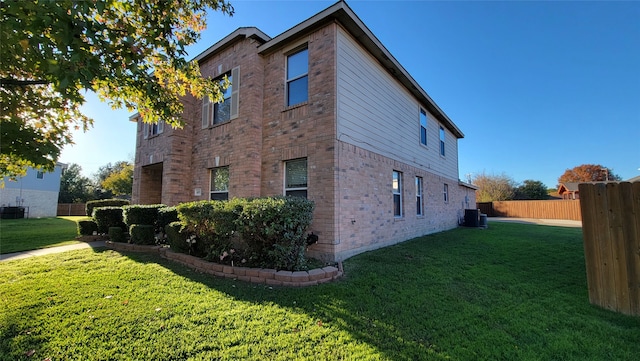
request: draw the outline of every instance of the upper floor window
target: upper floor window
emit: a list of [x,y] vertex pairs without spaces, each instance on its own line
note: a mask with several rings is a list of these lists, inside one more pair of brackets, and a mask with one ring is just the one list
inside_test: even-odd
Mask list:
[[308,186],[307,181],[307,158],[302,158],[285,162],[285,196],[297,196],[306,198]]
[[163,133],[164,127],[164,121],[159,121],[156,123],[143,123],[143,135],[144,139],[161,134]]
[[440,127],[439,131],[441,132],[439,133],[440,139],[440,154],[443,156],[445,156],[445,132],[443,127]]
[[305,48],[287,56],[286,71],[286,105],[291,106],[308,101],[308,49]]
[[403,216],[402,208],[402,173],[397,171],[393,171],[392,190],[393,195],[393,199],[394,217],[398,217],[398,218]]
[[40,171],[37,171],[36,176],[37,179],[43,179],[44,177],[44,172]]
[[229,167],[220,167],[211,169],[210,174],[210,200],[228,200],[229,178]]
[[235,67],[232,71],[225,74],[217,79],[223,87],[225,83],[225,77],[230,83],[226,89],[221,88],[222,94],[222,101],[218,102],[211,102],[208,96],[203,98],[202,113],[202,128],[206,128],[212,125],[223,123],[235,118],[238,116],[239,98],[238,100],[239,90],[239,67]]
[[421,109],[420,110],[420,143],[426,146],[427,144],[427,115],[425,110]]
[[416,193],[416,215],[421,216],[423,215],[423,178],[421,177],[416,177],[415,179]]

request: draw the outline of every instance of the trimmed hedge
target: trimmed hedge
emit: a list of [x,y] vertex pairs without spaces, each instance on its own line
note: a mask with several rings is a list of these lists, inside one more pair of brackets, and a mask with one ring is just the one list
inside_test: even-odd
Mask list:
[[93,220],[79,220],[77,223],[77,229],[78,235],[84,236],[89,235],[93,235],[93,232],[97,232],[98,228],[97,223]]
[[129,228],[133,225],[151,225],[155,226],[157,222],[158,218],[159,209],[165,208],[166,206],[162,204],[155,204],[153,205],[126,205],[122,207],[123,211],[124,222]]
[[134,224],[129,227],[130,239],[131,243],[135,244],[146,245],[155,245],[155,234],[153,225],[139,224]]
[[126,227],[123,221],[123,211],[121,207],[101,207],[97,208],[94,208],[92,216],[96,223],[98,228],[98,233],[107,233],[110,227],[120,227],[125,231]]
[[[183,227],[181,222],[175,221],[165,226],[165,232],[167,235],[167,241],[173,251],[183,253],[191,253],[189,243],[187,243],[187,237],[186,233],[182,232]],[[194,248],[197,243],[193,243]]]
[[166,228],[166,226],[174,222],[179,221],[177,209],[176,207],[166,207],[158,209],[158,214],[156,226],[164,231]]
[[127,200],[121,199],[106,199],[102,200],[96,200],[88,201],[85,207],[86,215],[92,217],[94,208],[103,207],[121,207],[125,205],[129,205],[131,203]]
[[184,241],[195,235],[195,248],[198,253],[205,253],[206,258],[223,262],[234,259],[248,262],[248,265],[255,265],[263,267],[294,271],[306,268],[305,252],[307,244],[306,230],[311,223],[314,203],[304,198],[294,197],[265,197],[250,199],[234,199],[230,201],[201,201],[186,203],[177,206],[178,216],[183,226]]
[[122,228],[118,227],[109,227],[108,229],[108,233],[109,239],[113,242],[127,242],[126,237],[124,232]]
[[267,197],[250,200],[245,204],[236,221],[237,230],[241,233],[242,238],[253,252],[253,255],[261,265],[272,268],[295,271],[305,269],[307,265],[305,255],[306,245],[306,230],[311,223],[314,207],[314,203],[305,198],[297,197]]

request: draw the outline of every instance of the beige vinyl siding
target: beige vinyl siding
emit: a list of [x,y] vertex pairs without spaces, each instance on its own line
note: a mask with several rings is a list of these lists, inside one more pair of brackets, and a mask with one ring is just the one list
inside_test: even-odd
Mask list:
[[420,143],[420,103],[343,29],[338,32],[337,53],[337,123],[338,139],[380,154],[452,179],[458,179],[457,148],[457,138],[445,128],[446,142],[446,157],[440,156],[439,139],[440,123],[427,111],[428,118],[427,131],[427,148]]

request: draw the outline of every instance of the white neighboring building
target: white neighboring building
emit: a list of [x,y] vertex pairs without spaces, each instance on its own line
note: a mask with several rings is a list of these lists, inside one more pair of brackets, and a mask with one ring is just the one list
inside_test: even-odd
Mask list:
[[57,163],[53,172],[44,172],[28,167],[26,175],[15,180],[10,180],[4,177],[4,188],[0,188],[0,205],[3,207],[25,207],[25,218],[55,217],[57,214],[57,206],[60,188],[61,175],[67,165],[62,163]]

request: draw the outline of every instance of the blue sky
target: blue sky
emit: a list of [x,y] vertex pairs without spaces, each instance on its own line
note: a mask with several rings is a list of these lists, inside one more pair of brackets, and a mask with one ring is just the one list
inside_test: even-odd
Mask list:
[[[567,169],[586,163],[606,165],[625,180],[640,174],[640,2],[590,2],[512,1],[496,2],[474,1],[351,1],[347,3],[373,33],[466,135],[459,142],[459,177],[465,180],[468,174],[506,174],[519,183],[527,179],[539,180],[549,187],[555,187],[559,176]],[[92,176],[100,166],[123,160],[133,160],[135,149],[135,124],[128,122],[128,111],[114,111],[90,96],[83,110],[96,121],[93,129],[74,135],[76,145],[65,148],[59,161],[79,164],[86,176]],[[239,27],[255,26],[273,37],[331,5],[334,1],[231,1],[237,13],[230,18],[214,12],[208,15],[208,27],[199,43],[190,48],[190,59]]]

